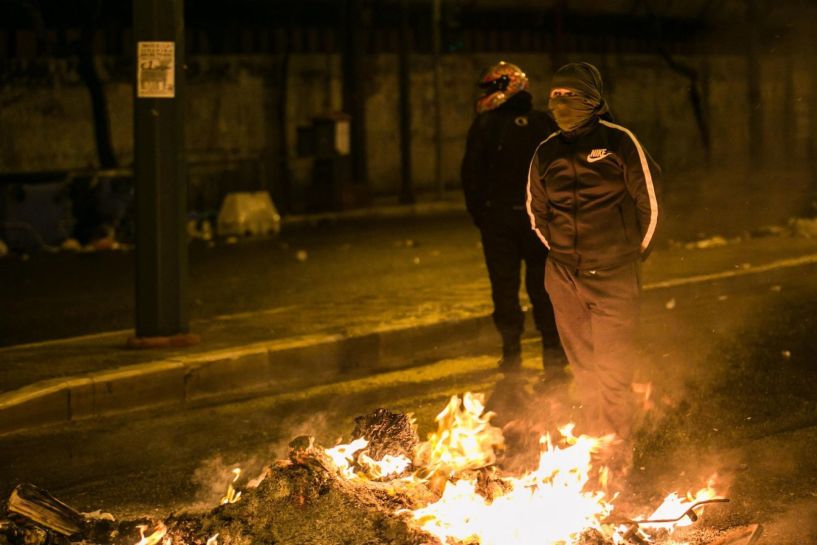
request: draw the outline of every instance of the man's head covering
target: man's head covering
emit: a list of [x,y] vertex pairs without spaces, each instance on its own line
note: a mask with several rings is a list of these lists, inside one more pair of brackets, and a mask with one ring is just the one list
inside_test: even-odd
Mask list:
[[510,98],[528,87],[528,79],[525,73],[516,65],[502,61],[483,72],[477,84],[485,93],[476,101],[476,112],[480,113],[498,108]]
[[551,84],[551,90],[561,88],[573,91],[576,96],[568,96],[550,97],[549,102],[549,107],[559,127],[565,132],[571,132],[581,127],[595,117],[603,115],[609,112],[609,108],[603,96],[603,83],[600,73],[596,67],[586,62],[565,64],[554,74]]

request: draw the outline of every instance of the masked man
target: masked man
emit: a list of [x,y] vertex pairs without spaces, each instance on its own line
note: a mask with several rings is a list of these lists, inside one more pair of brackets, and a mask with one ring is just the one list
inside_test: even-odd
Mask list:
[[[527,92],[528,80],[521,68],[509,63],[501,62],[485,71],[478,84],[485,94],[476,103],[477,115],[469,131],[461,171],[461,175],[467,208],[475,224],[480,230],[485,259],[491,284],[494,308],[493,319],[502,339],[502,357],[498,365],[504,371],[513,371],[521,367],[521,340],[524,318],[519,299],[522,260],[525,262],[525,285],[532,306],[535,325],[542,335],[543,349],[557,343],[552,307],[544,287],[544,265],[547,251],[531,231],[525,206],[527,175],[531,157],[537,145],[556,128],[552,120],[546,113],[532,109],[532,96]],[[543,359],[546,366],[561,370],[560,360]]]
[[636,352],[636,338],[640,291],[640,263],[650,252],[661,215],[659,168],[633,133],[628,129],[611,121],[598,70],[588,63],[572,63],[560,68],[553,77],[549,98],[549,107],[559,128],[538,146],[530,165],[527,193],[527,208],[533,230],[549,251],[546,268],[546,287],[553,304],[560,338],[574,376],[576,389],[581,401],[585,433],[596,435],[616,434],[618,446],[610,462],[610,467],[626,473],[632,460],[632,450],[629,446],[634,408],[631,385]]

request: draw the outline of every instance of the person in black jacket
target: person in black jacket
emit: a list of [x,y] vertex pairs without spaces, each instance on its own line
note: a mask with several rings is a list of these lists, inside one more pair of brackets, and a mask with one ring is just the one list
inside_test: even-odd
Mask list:
[[629,446],[634,410],[631,387],[636,352],[636,335],[640,293],[640,263],[650,252],[661,216],[660,169],[630,130],[612,122],[602,91],[602,81],[598,69],[587,63],[572,63],[560,68],[553,77],[548,105],[560,129],[541,141],[530,163],[527,204],[531,227],[549,251],[546,268],[546,287],[553,303],[559,335],[568,359],[582,407],[585,433],[599,436],[614,433],[620,446],[610,466],[626,474],[633,453]]
[[[531,231],[525,208],[525,190],[530,159],[538,143],[556,128],[548,114],[532,109],[532,96],[526,91],[528,80],[521,68],[509,63],[501,62],[485,71],[478,84],[486,92],[477,102],[477,115],[468,133],[465,155],[462,162],[461,175],[467,209],[480,231],[485,259],[491,284],[494,308],[493,319],[502,339],[502,357],[499,364],[503,371],[513,371],[521,367],[521,339],[524,318],[519,299],[522,260],[525,262],[525,285],[532,306],[535,325],[542,335],[543,349],[558,342],[552,308],[544,286],[544,267],[547,251]],[[552,363],[561,367],[561,362],[542,359],[547,368]]]

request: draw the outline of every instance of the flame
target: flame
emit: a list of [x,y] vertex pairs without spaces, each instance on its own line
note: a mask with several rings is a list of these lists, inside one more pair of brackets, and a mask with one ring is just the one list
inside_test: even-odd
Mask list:
[[481,545],[562,543],[576,543],[584,531],[591,528],[604,531],[601,521],[613,511],[603,492],[589,492],[584,490],[589,480],[592,453],[599,448],[601,440],[586,436],[574,437],[570,435],[565,437],[566,447],[556,448],[548,435],[542,440],[543,450],[536,470],[521,477],[502,479],[506,492],[490,501],[479,494],[474,479],[462,479],[446,487],[439,501],[412,512],[412,517],[422,529],[446,543],[449,538],[462,541],[477,539]]
[[[381,460],[375,460],[365,451],[370,442],[362,437],[324,451],[344,479],[381,479],[402,474],[413,464],[417,469],[413,475],[390,483],[425,481],[428,488],[439,493],[439,499],[417,509],[400,511],[412,524],[446,544],[457,542],[484,545],[577,545],[586,541],[587,531],[595,531],[606,541],[621,545],[638,541],[650,544],[656,531],[669,532],[695,522],[704,506],[693,507],[696,503],[717,498],[714,475],[700,491],[683,495],[672,491],[649,517],[613,517],[615,495],[611,498],[605,493],[608,476],[607,468],[593,468],[594,455],[614,441],[614,436],[596,437],[575,434],[573,423],[560,427],[556,441],[548,434],[540,439],[541,450],[536,469],[519,476],[501,476],[483,469],[496,463],[497,452],[505,446],[502,431],[490,423],[493,413],[486,411],[482,394],[465,393],[462,397],[453,396],[436,418],[437,430],[418,446],[413,462],[404,456],[385,455]],[[141,538],[136,545],[173,545],[166,526],[159,522],[151,535],[144,536],[148,526],[138,526]],[[221,504],[234,503],[242,496],[234,487],[242,471],[236,467]],[[207,539],[206,545],[219,545],[217,533]],[[266,476],[264,471],[255,481],[255,486]]]
[[[682,517],[679,521],[675,522],[642,524],[642,528],[673,530],[679,527],[684,527],[692,524],[696,521],[689,516],[681,517],[688,512],[695,503],[705,500],[716,498],[717,494],[714,488],[715,480],[714,476],[707,481],[707,486],[699,490],[694,494],[689,493],[684,497],[679,496],[676,492],[669,493],[662,503],[647,519],[650,520],[671,520]],[[697,517],[703,509],[703,506],[698,508],[699,512],[695,513]]]
[[[672,532],[675,528],[692,524],[703,508],[690,511],[697,502],[717,498],[713,478],[695,494],[670,493],[649,517],[624,518],[613,516],[615,496],[611,498],[605,493],[608,476],[606,468],[593,468],[594,456],[614,440],[614,436],[596,437],[574,434],[574,424],[562,426],[555,441],[548,433],[539,440],[541,449],[536,469],[519,476],[503,476],[483,469],[496,463],[497,453],[505,446],[502,431],[490,423],[493,413],[485,410],[482,394],[465,393],[462,397],[453,396],[436,418],[437,430],[428,436],[428,440],[418,445],[413,462],[406,457],[387,455],[376,461],[366,451],[370,441],[362,437],[324,451],[344,479],[381,479],[402,474],[413,464],[417,469],[412,476],[390,482],[425,481],[428,488],[439,493],[439,499],[416,509],[399,511],[411,524],[437,538],[442,544],[465,543],[484,545],[577,545],[586,540],[586,531],[596,531],[606,541],[622,545],[638,537],[645,543],[653,541],[652,535],[658,530]],[[139,526],[141,538],[137,545],[173,544],[163,523],[159,523],[152,534],[144,536],[147,526]],[[240,468],[234,468],[234,477],[221,504],[234,503],[242,495],[233,488],[241,473]],[[206,541],[206,545],[219,545],[217,532]],[[664,521],[655,523],[637,522],[644,520]]]
[[325,453],[330,457],[343,477],[347,479],[362,478],[354,469],[355,463],[365,472],[365,476],[373,479],[377,479],[402,473],[411,465],[411,460],[403,456],[386,455],[380,460],[375,460],[361,451],[370,443],[364,438],[359,438],[347,444],[338,445],[330,449],[325,449]]
[[325,453],[330,457],[337,467],[342,476],[347,479],[352,479],[357,476],[354,470],[355,454],[363,449],[368,445],[368,441],[362,437],[347,444],[342,444],[329,449],[325,449]]
[[439,474],[449,476],[464,470],[481,468],[494,464],[496,460],[495,449],[501,449],[504,445],[504,439],[500,429],[490,424],[490,420],[495,414],[491,412],[484,412],[483,396],[479,394],[465,393],[461,399],[456,395],[452,397],[447,405],[437,416],[438,431],[429,435],[428,441],[419,445],[415,461],[416,465],[426,467],[426,475]]
[[139,529],[141,538],[137,544],[138,545],[156,545],[160,542],[167,532],[167,527],[161,522],[159,522],[155,531],[146,537],[144,533],[148,527],[145,525],[139,525],[138,528]]
[[229,482],[225,496],[221,500],[220,504],[222,505],[230,503],[235,503],[240,499],[241,495],[241,491],[236,491],[233,485],[238,479],[241,473],[241,469],[237,467],[232,470],[234,477],[230,484]]
[[[496,460],[496,452],[505,444],[500,430],[489,423],[494,413],[484,411],[482,396],[467,393],[461,398],[454,395],[436,419],[439,428],[418,449],[414,464],[419,468],[414,477],[427,480],[433,489],[434,479],[442,477],[444,485],[437,501],[412,511],[403,511],[416,526],[439,539],[441,543],[463,542],[484,545],[570,545],[580,543],[588,530],[596,530],[606,539],[616,543],[625,543],[635,531],[649,542],[650,536],[642,531],[663,528],[670,532],[676,527],[691,524],[689,517],[674,524],[624,525],[616,528],[611,523],[615,497],[611,498],[605,493],[609,473],[605,467],[593,468],[594,455],[615,441],[615,436],[595,437],[574,434],[574,424],[567,424],[559,429],[559,438],[555,441],[547,434],[540,439],[541,450],[537,468],[519,477],[494,477],[495,485],[487,494],[485,485],[479,486],[474,470],[492,465]],[[670,494],[648,519],[674,519],[686,513],[695,502],[716,497],[715,490],[711,479],[706,487],[693,495]]]
[[396,456],[387,454],[380,460],[375,460],[364,453],[358,457],[358,463],[365,469],[368,476],[374,479],[378,479],[387,477],[391,475],[397,475],[404,472],[411,464],[411,460],[402,455]]

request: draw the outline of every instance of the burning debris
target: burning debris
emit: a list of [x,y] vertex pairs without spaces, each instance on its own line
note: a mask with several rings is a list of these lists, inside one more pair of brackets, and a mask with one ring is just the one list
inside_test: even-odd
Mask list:
[[421,443],[412,417],[381,409],[356,419],[352,442],[324,449],[309,435],[292,440],[288,458],[274,463],[239,491],[240,469],[236,469],[221,504],[207,513],[172,515],[161,521],[146,519],[116,522],[108,515],[80,513],[32,484],[19,485],[8,500],[6,519],[0,519],[0,545],[68,545],[74,543],[102,545],[241,545],[318,543],[325,545],[356,543],[405,545],[436,544],[478,544],[643,545],[647,543],[749,544],[759,529],[698,532],[678,529],[694,524],[706,504],[728,501],[717,496],[711,484],[694,495],[683,497],[673,493],[649,517],[616,511],[615,497],[608,497],[593,477],[592,457],[604,439],[573,435],[571,424],[562,428],[559,440],[544,435],[537,468],[520,476],[507,475],[496,465],[497,453],[505,446],[501,431],[491,424],[480,395],[465,394],[462,399],[454,396],[437,418],[438,429]]

